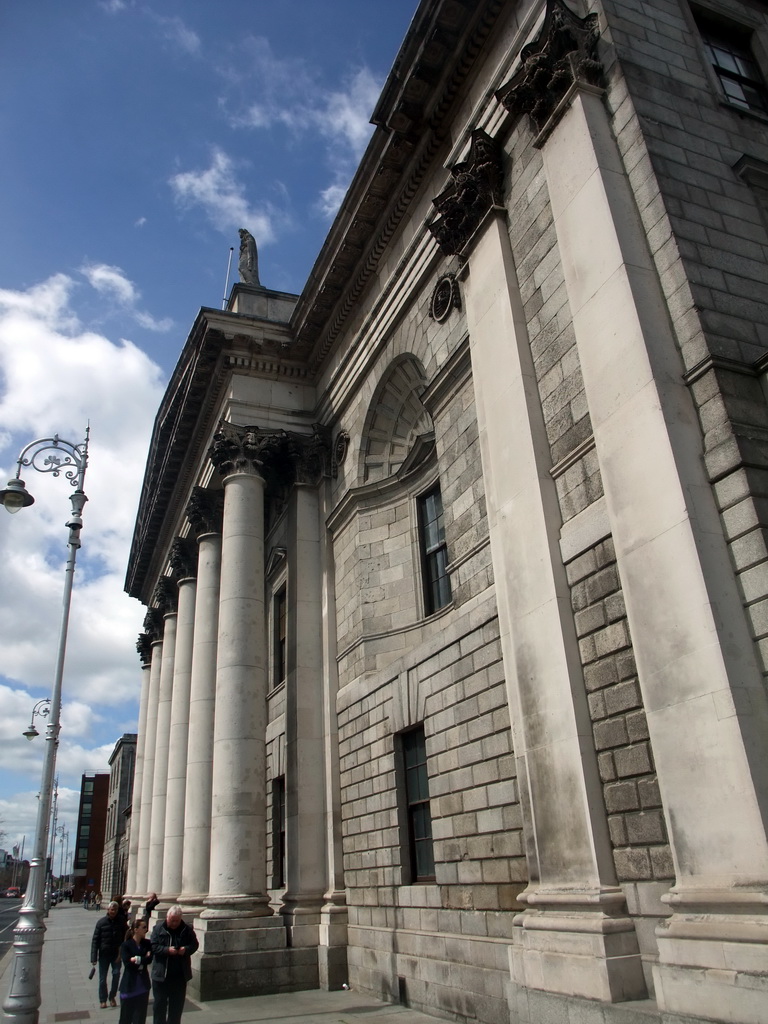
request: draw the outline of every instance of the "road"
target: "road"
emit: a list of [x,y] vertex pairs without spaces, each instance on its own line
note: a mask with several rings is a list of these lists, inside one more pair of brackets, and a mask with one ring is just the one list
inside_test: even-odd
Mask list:
[[2,897],[0,900],[0,958],[2,958],[10,947],[13,941],[13,930],[18,920],[18,913],[22,902],[21,899],[11,899]]

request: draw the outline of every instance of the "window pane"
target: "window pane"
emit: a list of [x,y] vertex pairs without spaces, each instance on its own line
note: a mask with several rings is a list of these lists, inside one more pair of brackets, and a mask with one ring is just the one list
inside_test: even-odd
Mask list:
[[445,538],[443,511],[440,491],[437,487],[419,500],[420,538],[422,550],[425,607],[426,613],[430,614],[450,603],[451,597],[450,582],[446,569],[448,562],[447,547]]

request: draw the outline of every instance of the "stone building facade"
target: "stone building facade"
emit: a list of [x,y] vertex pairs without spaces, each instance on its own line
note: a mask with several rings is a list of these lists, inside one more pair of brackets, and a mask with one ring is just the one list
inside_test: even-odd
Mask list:
[[111,897],[122,896],[127,879],[128,853],[128,832],[130,825],[130,811],[135,770],[136,734],[125,733],[117,742],[109,759],[110,775],[101,880],[101,893]]
[[192,989],[203,997],[349,984],[463,1022],[636,1021],[637,1017],[763,1023],[768,1009],[768,783],[766,669],[768,658],[768,288],[765,270],[768,251],[768,13],[762,4],[732,0],[603,0],[573,9],[556,0],[422,0],[372,118],[376,131],[301,296],[244,281],[234,287],[226,310],[200,309],[156,420],[126,585],[147,607],[128,891],[182,902],[201,936]]

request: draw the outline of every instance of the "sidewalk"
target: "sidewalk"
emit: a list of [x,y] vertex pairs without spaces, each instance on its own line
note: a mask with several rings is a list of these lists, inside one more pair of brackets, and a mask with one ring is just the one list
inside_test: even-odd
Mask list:
[[[232,999],[206,1003],[197,1003],[187,998],[184,1019],[190,1024],[250,1024],[254,1022],[278,1022],[282,1024],[436,1024],[438,1019],[398,1005],[387,1004],[353,991],[330,992],[313,990],[297,993]],[[47,927],[42,960],[42,1002],[39,1019],[40,1024],[57,1024],[83,1020],[101,1024],[117,1024],[119,1008],[100,1009],[97,994],[97,979],[88,980],[90,943],[94,925],[102,914],[83,910],[80,904],[64,904],[52,909],[46,922]],[[0,997],[4,1002],[10,984],[13,949],[0,961]],[[147,1021],[151,1023],[151,1004]]]

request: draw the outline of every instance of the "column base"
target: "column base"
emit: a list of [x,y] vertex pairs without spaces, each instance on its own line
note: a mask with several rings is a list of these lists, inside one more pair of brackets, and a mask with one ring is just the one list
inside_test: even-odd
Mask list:
[[688,890],[674,888],[661,899],[673,908],[672,916],[656,929],[660,960],[653,968],[657,1002],[660,1009],[667,1012],[692,1014],[708,1020],[733,1022],[737,1024],[763,1024],[767,1018],[768,996],[768,902],[763,891]]
[[570,891],[536,890],[521,894],[520,900],[530,906],[515,919],[514,944],[510,949],[510,972],[515,987],[540,990],[610,1003],[645,998],[647,994],[639,948],[633,922],[625,912],[624,895],[620,889],[574,892]]
[[229,894],[225,895],[208,895],[203,899],[204,909],[200,915],[201,919],[218,919],[227,920],[243,918],[265,918],[273,916],[273,911],[269,904],[269,898],[263,895],[245,894]]
[[286,932],[280,917],[223,919],[200,916],[194,923],[200,943],[200,950],[193,960],[193,977],[189,987],[190,995],[202,1001],[318,988],[317,948],[289,949],[286,945]]
[[323,896],[292,896],[286,892],[283,899],[283,904],[281,908],[281,915],[286,928],[288,947],[305,947],[318,946],[320,941],[319,935],[323,902]]
[[348,981],[348,965],[347,954],[348,932],[347,926],[348,916],[344,892],[335,892],[329,895],[328,900],[322,908],[319,935],[320,946],[318,950],[319,988],[330,991],[341,989]]

